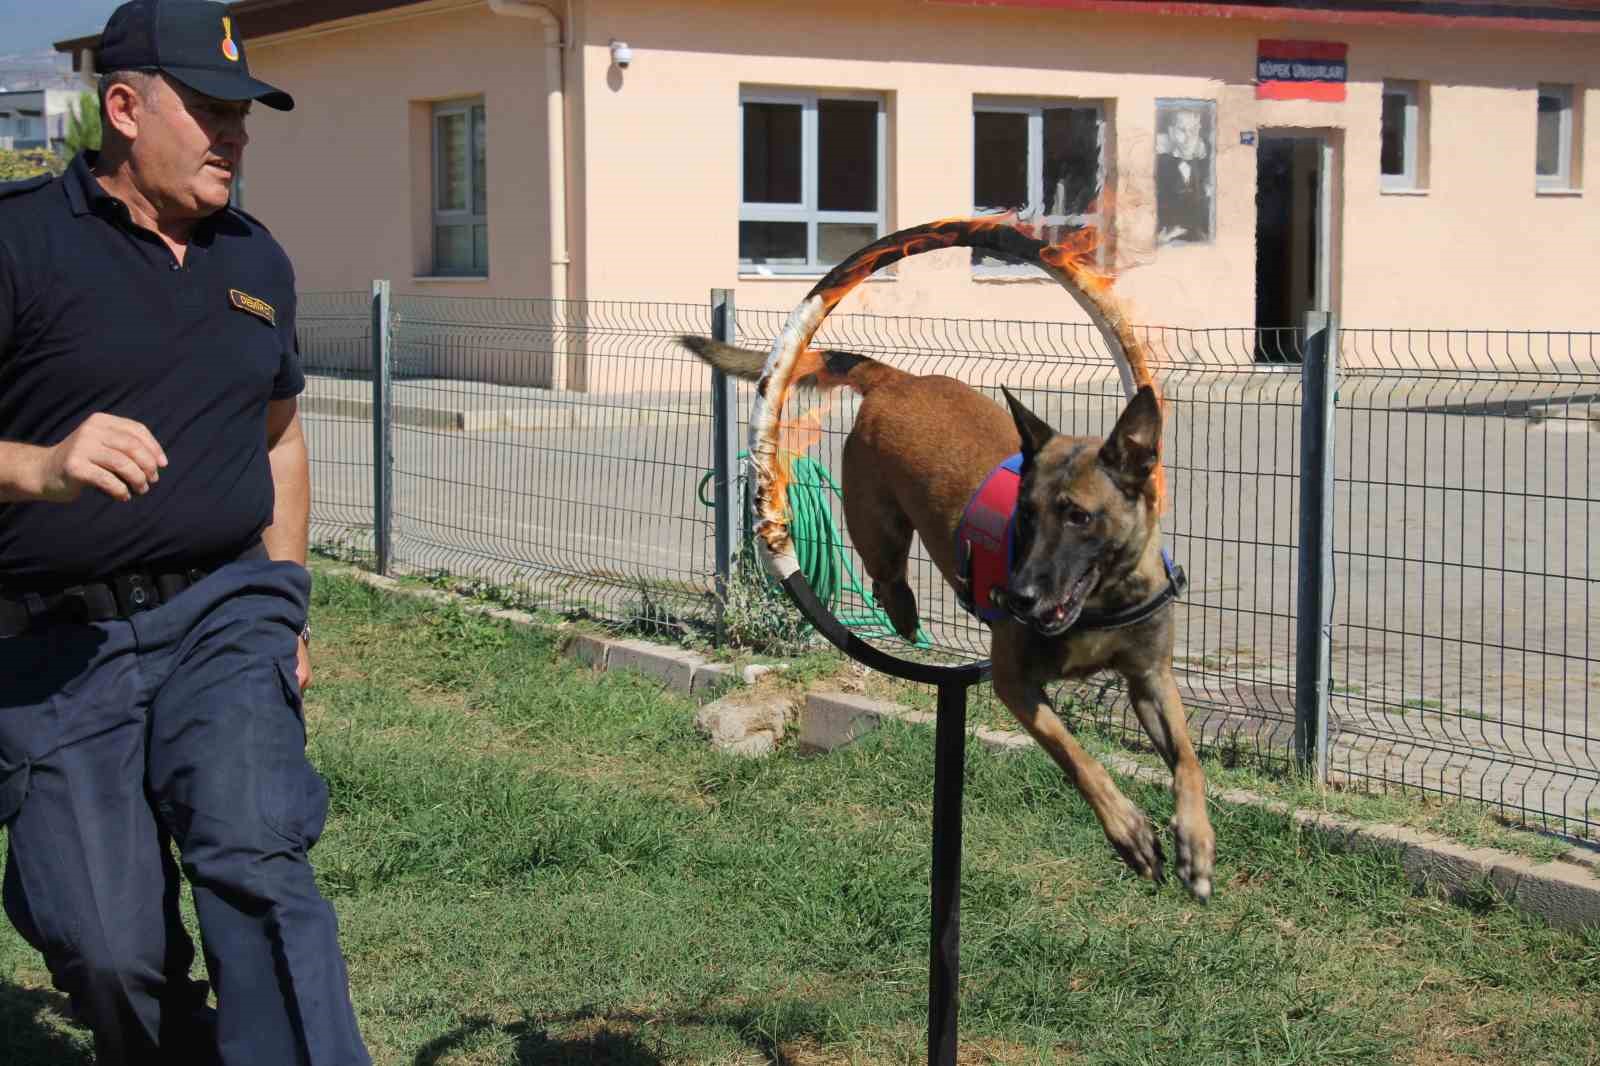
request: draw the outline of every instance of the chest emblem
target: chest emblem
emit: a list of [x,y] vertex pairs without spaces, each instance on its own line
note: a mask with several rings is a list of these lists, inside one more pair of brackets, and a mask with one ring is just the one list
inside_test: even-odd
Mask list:
[[233,307],[237,309],[256,316],[275,326],[276,322],[276,313],[274,307],[265,301],[236,289],[229,289],[229,298]]

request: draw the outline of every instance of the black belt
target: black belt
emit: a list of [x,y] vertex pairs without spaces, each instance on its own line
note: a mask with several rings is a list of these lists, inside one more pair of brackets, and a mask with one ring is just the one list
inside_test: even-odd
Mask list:
[[243,552],[193,567],[130,568],[105,578],[52,589],[46,586],[31,590],[0,586],[0,639],[15,637],[46,624],[74,623],[79,624],[123,619],[170,601],[214,571],[231,562],[268,559],[268,552],[259,540]]

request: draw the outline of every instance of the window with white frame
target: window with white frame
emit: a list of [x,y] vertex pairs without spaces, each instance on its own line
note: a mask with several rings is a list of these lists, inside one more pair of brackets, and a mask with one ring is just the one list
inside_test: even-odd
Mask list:
[[834,265],[884,233],[886,114],[881,97],[865,94],[746,89],[741,94],[741,199],[739,219],[739,267],[758,273],[816,273]]
[[1383,83],[1382,98],[1380,165],[1382,188],[1386,190],[1415,190],[1421,188],[1420,162],[1424,120],[1420,88],[1417,82],[1387,80]]
[[486,183],[486,108],[480,99],[434,104],[433,114],[433,273],[440,276],[486,276],[488,272]]
[[1565,190],[1573,188],[1574,94],[1572,85],[1542,84],[1538,86],[1537,113],[1536,175],[1538,188]]
[[[1028,102],[979,99],[974,105],[974,213],[980,215],[1013,211],[1042,228],[1042,235],[1055,243],[1067,233],[1086,226],[1105,227],[1100,197],[1105,181],[1106,122],[1104,105],[1090,101]],[[972,262],[984,271],[1030,270],[989,257],[974,249]]]

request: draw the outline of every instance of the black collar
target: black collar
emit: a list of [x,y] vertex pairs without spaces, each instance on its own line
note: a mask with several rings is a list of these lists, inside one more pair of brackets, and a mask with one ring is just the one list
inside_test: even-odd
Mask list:
[[1131,607],[1097,610],[1084,608],[1070,630],[1110,630],[1131,626],[1147,619],[1181,596],[1187,587],[1188,581],[1183,568],[1175,563],[1163,547],[1161,554],[1168,581],[1155,596]]
[[[136,223],[126,205],[106,191],[92,172],[100,154],[94,150],[82,150],[70,163],[62,175],[70,207],[74,214],[79,216],[93,214],[108,218],[117,224],[140,233],[155,236],[154,231]],[[198,220],[189,242],[190,247],[209,244],[210,229],[228,214],[228,208],[224,208]]]

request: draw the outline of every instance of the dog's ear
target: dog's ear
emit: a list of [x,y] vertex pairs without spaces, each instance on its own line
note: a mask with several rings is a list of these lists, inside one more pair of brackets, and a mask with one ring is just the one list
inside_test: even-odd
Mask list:
[[1098,453],[1098,461],[1124,494],[1134,498],[1143,490],[1158,460],[1162,429],[1161,411],[1152,388],[1146,386],[1140,388],[1121,414],[1113,430]]
[[1022,441],[1022,452],[1025,459],[1031,460],[1055,434],[1054,429],[1033,413],[1002,385],[1001,390],[1007,402]]

